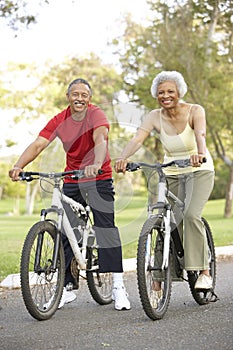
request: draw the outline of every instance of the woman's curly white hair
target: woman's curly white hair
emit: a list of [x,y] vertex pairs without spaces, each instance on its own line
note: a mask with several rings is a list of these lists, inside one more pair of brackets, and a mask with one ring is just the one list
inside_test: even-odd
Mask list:
[[179,96],[181,99],[186,94],[187,90],[187,85],[181,73],[180,73],[176,71],[163,71],[159,73],[153,80],[151,88],[151,93],[154,98],[157,98],[158,94],[158,87],[162,82],[169,81],[174,81],[176,84],[178,90]]

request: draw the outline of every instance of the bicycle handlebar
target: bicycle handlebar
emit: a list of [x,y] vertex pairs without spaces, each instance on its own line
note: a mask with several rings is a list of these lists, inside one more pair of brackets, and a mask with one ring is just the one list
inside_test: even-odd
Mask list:
[[[48,173],[40,172],[20,172],[19,175],[21,181],[25,181],[29,182],[36,179],[41,178],[46,178],[53,179],[66,177],[70,176],[69,177],[75,180],[81,179],[81,178],[85,177],[85,174],[84,169],[78,169],[80,170],[76,170],[61,172],[56,172],[58,173],[52,172]],[[99,175],[103,174],[103,170],[99,168],[98,173]],[[37,176],[39,177],[34,177]]]
[[[141,162],[135,163],[133,162],[127,163],[126,170],[130,172],[136,171],[144,167],[146,168],[157,169],[165,168],[169,166],[175,165],[181,168],[184,168],[190,166],[190,159],[182,159],[178,160],[174,160],[167,163],[160,163],[150,164]],[[207,162],[206,158],[203,158],[203,163]]]

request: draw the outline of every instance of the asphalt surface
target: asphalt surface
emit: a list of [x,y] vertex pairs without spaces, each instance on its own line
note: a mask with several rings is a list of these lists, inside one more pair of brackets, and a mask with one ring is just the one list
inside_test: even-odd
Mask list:
[[233,260],[229,259],[217,262],[217,281],[215,291],[220,300],[201,307],[193,300],[187,282],[174,282],[170,304],[164,319],[157,321],[150,320],[143,311],[138,294],[135,272],[126,272],[125,277],[125,284],[130,297],[132,309],[128,311],[116,311],[113,304],[102,306],[95,303],[91,297],[85,282],[81,283],[80,289],[76,291],[77,300],[61,309],[48,321],[37,321],[30,316],[25,307],[22,299],[20,289],[0,289],[0,350],[27,350],[31,349],[40,350],[45,349],[68,350],[99,350],[103,349],[126,350],[150,349],[167,350],[208,350],[233,350]]

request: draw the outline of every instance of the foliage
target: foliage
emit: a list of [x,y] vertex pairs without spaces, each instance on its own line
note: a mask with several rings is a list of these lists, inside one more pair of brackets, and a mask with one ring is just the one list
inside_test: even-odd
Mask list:
[[[125,90],[132,101],[137,101],[140,105],[144,105],[149,110],[155,108],[155,102],[150,95],[150,86],[155,75],[162,70],[177,70],[183,74],[188,84],[189,90],[185,99],[190,102],[203,105],[206,111],[208,128],[207,143],[212,152],[216,163],[218,158],[222,159],[227,167],[233,167],[232,151],[233,145],[233,102],[230,92],[233,87],[233,71],[232,67],[233,59],[232,42],[233,44],[232,1],[213,1],[209,0],[199,1],[178,0],[170,2],[166,1],[147,0],[151,7],[151,14],[147,27],[132,22],[130,15],[124,18],[125,31],[123,35],[113,41],[121,58],[122,75]],[[157,151],[156,143],[150,142],[148,146]],[[221,178],[221,169],[219,175]]]
[[[33,10],[33,14],[29,8],[28,10],[28,2],[23,0],[0,0],[0,18],[1,18],[5,19],[7,23],[13,30],[17,30],[19,29],[21,25],[25,25],[27,27],[32,23],[36,23],[36,15],[34,11]],[[41,4],[48,3],[48,0],[41,0],[37,3]]]
[[84,78],[89,82],[93,90],[93,95],[92,102],[100,106],[111,105],[117,91],[121,90],[121,80],[114,67],[108,64],[104,65],[99,57],[92,53],[90,53],[89,57],[81,58],[83,57],[75,57],[67,58],[66,61],[60,64],[52,66],[47,73],[42,79],[41,84],[45,87],[55,87],[55,95],[53,88],[49,91],[47,90],[48,95],[47,98],[52,100],[53,104],[59,109],[63,109],[65,106],[66,100],[64,99],[67,88],[70,82],[77,78]]
[[0,187],[0,199],[5,198],[8,196],[16,197],[16,192],[18,196],[21,197],[25,196],[25,186],[22,185],[24,184],[17,184],[11,181],[10,180],[8,176],[8,172],[11,165],[11,164],[8,163],[4,161],[0,161],[1,184]]

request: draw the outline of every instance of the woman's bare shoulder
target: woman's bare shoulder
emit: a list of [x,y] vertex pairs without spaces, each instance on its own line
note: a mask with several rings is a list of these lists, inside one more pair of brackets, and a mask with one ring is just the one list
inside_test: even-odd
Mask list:
[[200,112],[198,113],[202,112],[202,113],[206,111],[204,110],[203,106],[202,106],[198,104],[190,104],[191,108],[191,110],[193,113]]
[[147,114],[146,119],[151,120],[153,123],[157,121],[158,119],[159,121],[160,115],[160,109],[155,109],[153,110],[152,110]]
[[205,110],[201,105],[197,104],[191,104],[191,108],[189,120],[190,125],[194,130],[194,124],[195,126],[196,122],[201,120],[205,122]]
[[160,109],[154,109],[149,112],[145,118],[145,120],[148,120],[146,121],[152,124],[154,129],[159,132],[160,130]]

